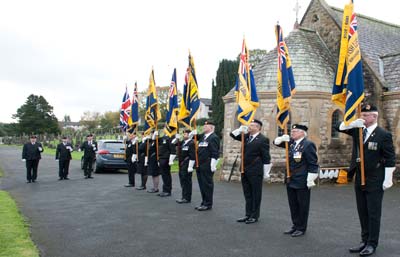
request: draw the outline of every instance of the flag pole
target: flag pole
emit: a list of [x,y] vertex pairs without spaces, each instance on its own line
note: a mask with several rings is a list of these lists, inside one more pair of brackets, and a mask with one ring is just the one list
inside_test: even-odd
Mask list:
[[241,135],[241,173],[244,174],[244,132],[242,132]]
[[[360,163],[361,181],[361,186],[364,187],[365,185],[365,176],[364,157],[364,145],[363,132],[363,128],[358,128],[359,134],[359,145]],[[357,110],[358,117],[360,117],[361,113],[361,105],[358,105]]]
[[[197,134],[194,135],[195,152],[196,168],[200,167],[199,166],[198,153],[198,145]],[[197,128],[196,119],[192,120],[194,121],[194,130],[198,129]]]
[[[290,179],[291,175],[290,171],[289,158],[289,142],[285,142],[286,161],[286,183],[288,183]],[[287,123],[285,123],[284,128],[284,134],[288,135]]]

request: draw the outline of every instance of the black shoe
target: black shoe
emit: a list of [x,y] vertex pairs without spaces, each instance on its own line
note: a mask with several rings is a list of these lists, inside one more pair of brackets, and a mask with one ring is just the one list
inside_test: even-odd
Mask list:
[[245,216],[243,217],[238,219],[235,221],[242,223],[242,222],[246,222],[249,218],[249,216]]
[[136,190],[144,190],[147,188],[144,186],[139,186],[141,187],[137,187]]
[[248,218],[245,222],[245,224],[250,224],[258,222],[258,219],[254,218]]
[[349,252],[352,253],[358,253],[360,252],[365,248],[366,244],[365,242],[361,242],[359,245],[351,248],[349,248]]
[[283,232],[285,234],[291,234],[297,230],[293,228],[292,228],[288,230]]
[[32,183],[35,183],[36,181],[37,180],[32,180]]
[[212,206],[201,206],[196,209],[199,211],[205,211],[213,209],[212,208]]
[[93,177],[92,176],[88,176],[89,179],[93,179]]
[[370,245],[366,245],[364,249],[360,252],[360,256],[369,256],[375,253],[375,247],[374,247]]
[[128,185],[124,185],[124,187],[134,187],[134,185],[130,184],[126,184]]
[[64,180],[69,180],[69,178],[68,177],[64,177]]
[[176,202],[180,204],[186,203],[190,203],[190,201],[185,199],[177,199]]
[[291,235],[293,237],[299,237],[304,235],[305,233],[305,232],[298,230],[294,231]]
[[171,193],[165,192],[163,192],[159,194],[157,195],[161,197],[166,197],[171,196]]

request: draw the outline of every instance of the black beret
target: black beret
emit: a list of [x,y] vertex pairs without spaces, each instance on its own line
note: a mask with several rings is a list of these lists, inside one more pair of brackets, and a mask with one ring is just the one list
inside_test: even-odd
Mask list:
[[254,120],[250,121],[258,124],[262,127],[263,124],[260,120],[256,119],[252,119]]
[[87,137],[92,137],[93,135],[91,133],[86,136]]
[[31,135],[30,138],[37,138],[37,136],[35,135]]
[[191,133],[191,130],[187,129],[186,129],[182,132],[185,133],[189,133],[187,134]]
[[215,125],[214,121],[212,120],[207,120],[207,122],[206,120],[204,124],[207,125]]
[[62,139],[67,139],[67,136],[63,136]]
[[365,104],[362,108],[361,112],[378,112],[378,110],[376,106],[368,104]]
[[307,126],[299,124],[293,124],[292,127],[292,129],[299,129],[304,131],[307,132],[308,128]]

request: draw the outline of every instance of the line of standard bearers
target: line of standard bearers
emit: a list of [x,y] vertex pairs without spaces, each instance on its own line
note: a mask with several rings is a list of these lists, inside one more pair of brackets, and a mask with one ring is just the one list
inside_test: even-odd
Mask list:
[[[129,183],[125,187],[135,187],[135,173],[141,174],[141,185],[136,190],[145,190],[148,176],[152,177],[153,187],[146,192],[157,193],[161,197],[171,196],[172,184],[170,168],[177,154],[179,165],[179,177],[183,196],[175,201],[180,204],[190,203],[192,194],[192,171],[196,169],[202,202],[194,208],[199,211],[212,210],[214,185],[213,178],[219,156],[220,143],[219,138],[214,132],[214,122],[206,121],[203,128],[204,133],[197,136],[197,131],[184,130],[182,141],[179,134],[171,138],[167,136],[158,137],[158,132],[154,131],[139,142],[134,131],[127,131],[128,139],[126,143],[126,161],[128,165],[128,173]],[[349,174],[355,174],[355,187],[357,208],[361,226],[361,240],[360,244],[348,250],[352,253],[357,253],[361,256],[368,256],[374,254],[378,244],[382,206],[383,192],[392,186],[393,173],[395,169],[395,152],[391,134],[377,125],[378,117],[378,110],[375,106],[365,105],[362,109],[361,118],[354,121],[347,126],[342,122],[337,130],[353,137],[353,150]],[[288,142],[289,169],[292,176],[285,178],[289,207],[291,216],[292,226],[283,233],[296,237],[303,236],[306,232],[309,213],[311,188],[315,185],[315,180],[318,176],[319,167],[316,147],[314,143],[307,139],[307,126],[300,124],[293,124],[290,135],[285,135],[275,138],[274,145],[284,148]],[[244,133],[244,161],[241,176],[242,187],[245,200],[245,215],[236,221],[241,223],[251,224],[259,221],[263,179],[268,179],[272,165],[269,150],[269,139],[261,134],[262,122],[255,119],[247,126],[241,126],[229,134],[235,140],[241,141]],[[36,137],[31,137],[31,143],[24,144],[23,158],[26,162],[28,183],[36,181],[38,161],[28,157],[27,153],[39,156],[43,149],[40,143],[35,145]],[[81,148],[84,152],[84,170],[85,178],[91,178],[92,165],[97,146],[90,133],[87,141],[82,144]],[[63,137],[63,141],[57,148],[56,159],[59,159],[60,179],[67,179],[71,148]],[[365,174],[366,186],[361,186],[358,129],[363,128],[363,144],[365,160]],[[193,137],[196,136],[198,141],[198,164],[196,165],[196,151]],[[159,178],[161,174],[163,182],[162,192],[159,192]]]

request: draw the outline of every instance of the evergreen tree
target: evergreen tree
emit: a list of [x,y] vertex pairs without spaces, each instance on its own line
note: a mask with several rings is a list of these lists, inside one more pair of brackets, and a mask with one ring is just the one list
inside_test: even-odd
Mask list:
[[47,133],[54,134],[58,134],[60,131],[57,118],[53,113],[53,108],[47,101],[43,96],[38,96],[31,94],[27,99],[27,101],[21,107],[17,109],[17,113],[13,115],[13,118],[18,120],[18,127],[19,133],[32,134],[30,133],[41,134]]
[[238,69],[239,62],[230,60],[223,59],[219,64],[217,72],[216,81],[212,81],[212,118],[215,122],[216,126],[215,132],[221,137],[221,132],[224,126],[224,103],[222,97],[226,95],[230,90],[234,88]]

